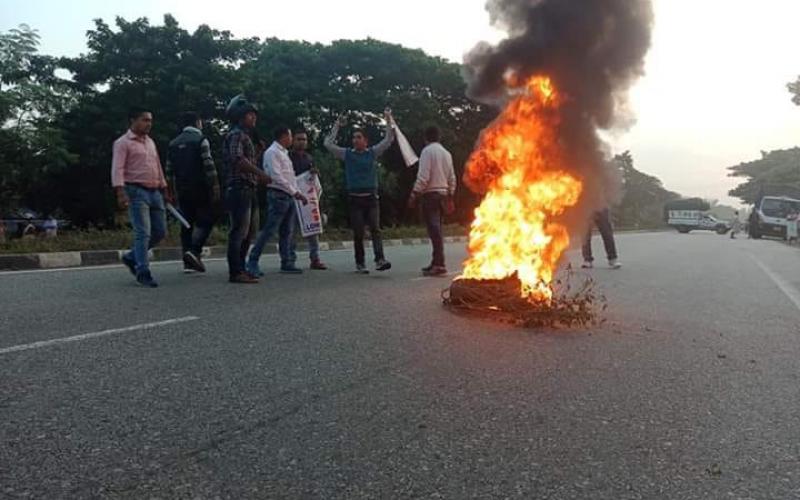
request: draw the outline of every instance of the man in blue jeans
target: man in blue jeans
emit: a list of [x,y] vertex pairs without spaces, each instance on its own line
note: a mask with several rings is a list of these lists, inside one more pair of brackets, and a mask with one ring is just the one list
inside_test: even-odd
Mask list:
[[227,257],[229,269],[229,282],[240,284],[254,284],[259,282],[258,278],[245,272],[245,260],[252,236],[255,231],[254,222],[257,212],[255,203],[258,184],[268,184],[270,180],[269,176],[256,166],[256,149],[250,135],[254,129],[257,121],[257,108],[246,100],[243,96],[237,96],[231,102],[226,110],[233,126],[223,142],[223,160],[226,178],[226,202],[230,217]]
[[426,147],[422,151],[420,156],[418,174],[408,203],[410,208],[416,207],[417,201],[421,197],[422,213],[433,248],[431,264],[421,270],[424,276],[443,276],[447,274],[447,270],[445,266],[444,241],[442,222],[444,213],[451,214],[454,210],[453,198],[456,187],[456,178],[451,154],[441,145],[440,140],[441,133],[438,127],[432,126],[425,130]]
[[132,108],[129,113],[129,130],[114,142],[111,174],[118,205],[122,209],[128,209],[130,220],[134,234],[134,243],[131,251],[122,256],[122,260],[141,285],[151,288],[159,287],[150,272],[148,251],[162,241],[166,233],[165,202],[167,196],[167,186],[157,149],[154,142],[149,136],[153,122],[152,112],[142,108]]
[[264,154],[263,166],[272,180],[267,189],[267,218],[250,253],[246,269],[249,274],[258,277],[265,275],[258,266],[265,244],[278,233],[279,237],[279,251],[281,259],[281,272],[287,274],[302,274],[302,270],[296,267],[295,262],[296,255],[293,250],[293,233],[296,222],[295,199],[307,204],[307,199],[298,189],[293,165],[287,150],[292,144],[292,134],[290,128],[281,126],[274,131],[274,141]]
[[[307,152],[308,144],[308,136],[306,131],[302,129],[297,129],[293,134],[293,139],[292,150],[288,153],[292,161],[295,175],[298,176],[310,171],[312,175],[318,176],[319,172],[314,165],[312,156]],[[310,266],[310,270],[326,270],[329,268],[321,261],[320,254],[320,250],[319,235],[313,235],[306,238],[309,250]]]

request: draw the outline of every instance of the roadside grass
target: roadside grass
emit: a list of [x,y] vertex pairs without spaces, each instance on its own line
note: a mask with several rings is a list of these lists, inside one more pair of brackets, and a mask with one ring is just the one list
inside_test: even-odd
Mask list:
[[[0,254],[21,254],[97,250],[115,250],[129,248],[132,242],[132,232],[128,229],[105,230],[87,229],[79,230],[60,231],[56,238],[46,238],[40,235],[21,238],[6,238],[5,242],[0,243]],[[399,226],[383,228],[384,239],[427,238],[426,228],[420,226]],[[353,237],[349,228],[330,227],[325,229],[325,233],[321,237],[321,241],[349,241]],[[170,223],[166,239],[158,247],[180,247],[179,227]],[[208,246],[225,245],[227,240],[227,227],[215,227],[207,243]],[[456,224],[444,226],[445,236],[463,236],[467,234],[467,228]]]

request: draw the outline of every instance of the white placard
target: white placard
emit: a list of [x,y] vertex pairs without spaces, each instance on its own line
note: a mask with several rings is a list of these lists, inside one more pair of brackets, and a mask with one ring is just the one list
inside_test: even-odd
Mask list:
[[301,230],[301,234],[304,238],[315,235],[319,235],[323,233],[323,221],[322,214],[320,210],[320,197],[322,192],[322,188],[318,176],[309,172],[297,176],[297,186],[299,191],[308,199],[308,203],[304,205],[301,201],[295,199],[295,204],[299,223]]

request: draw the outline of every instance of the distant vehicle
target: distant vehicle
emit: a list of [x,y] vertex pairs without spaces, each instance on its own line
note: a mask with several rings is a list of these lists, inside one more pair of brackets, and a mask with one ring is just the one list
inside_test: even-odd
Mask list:
[[762,196],[756,204],[749,218],[748,229],[749,235],[754,239],[759,239],[765,236],[771,236],[783,239],[787,239],[787,231],[788,221],[790,217],[795,218],[800,212],[800,200],[784,196]]
[[695,230],[713,231],[724,236],[732,228],[729,222],[722,221],[709,214],[699,210],[668,210],[668,226],[675,228],[679,232],[685,234]]

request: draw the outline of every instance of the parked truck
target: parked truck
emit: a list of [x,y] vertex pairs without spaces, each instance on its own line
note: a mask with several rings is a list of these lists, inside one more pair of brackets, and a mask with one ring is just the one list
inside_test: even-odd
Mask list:
[[684,234],[694,231],[700,230],[707,231],[713,231],[719,234],[726,234],[731,228],[730,223],[726,221],[722,221],[707,212],[710,208],[709,203],[701,199],[694,198],[688,199],[675,200],[666,204],[664,209],[666,222],[671,227]]

